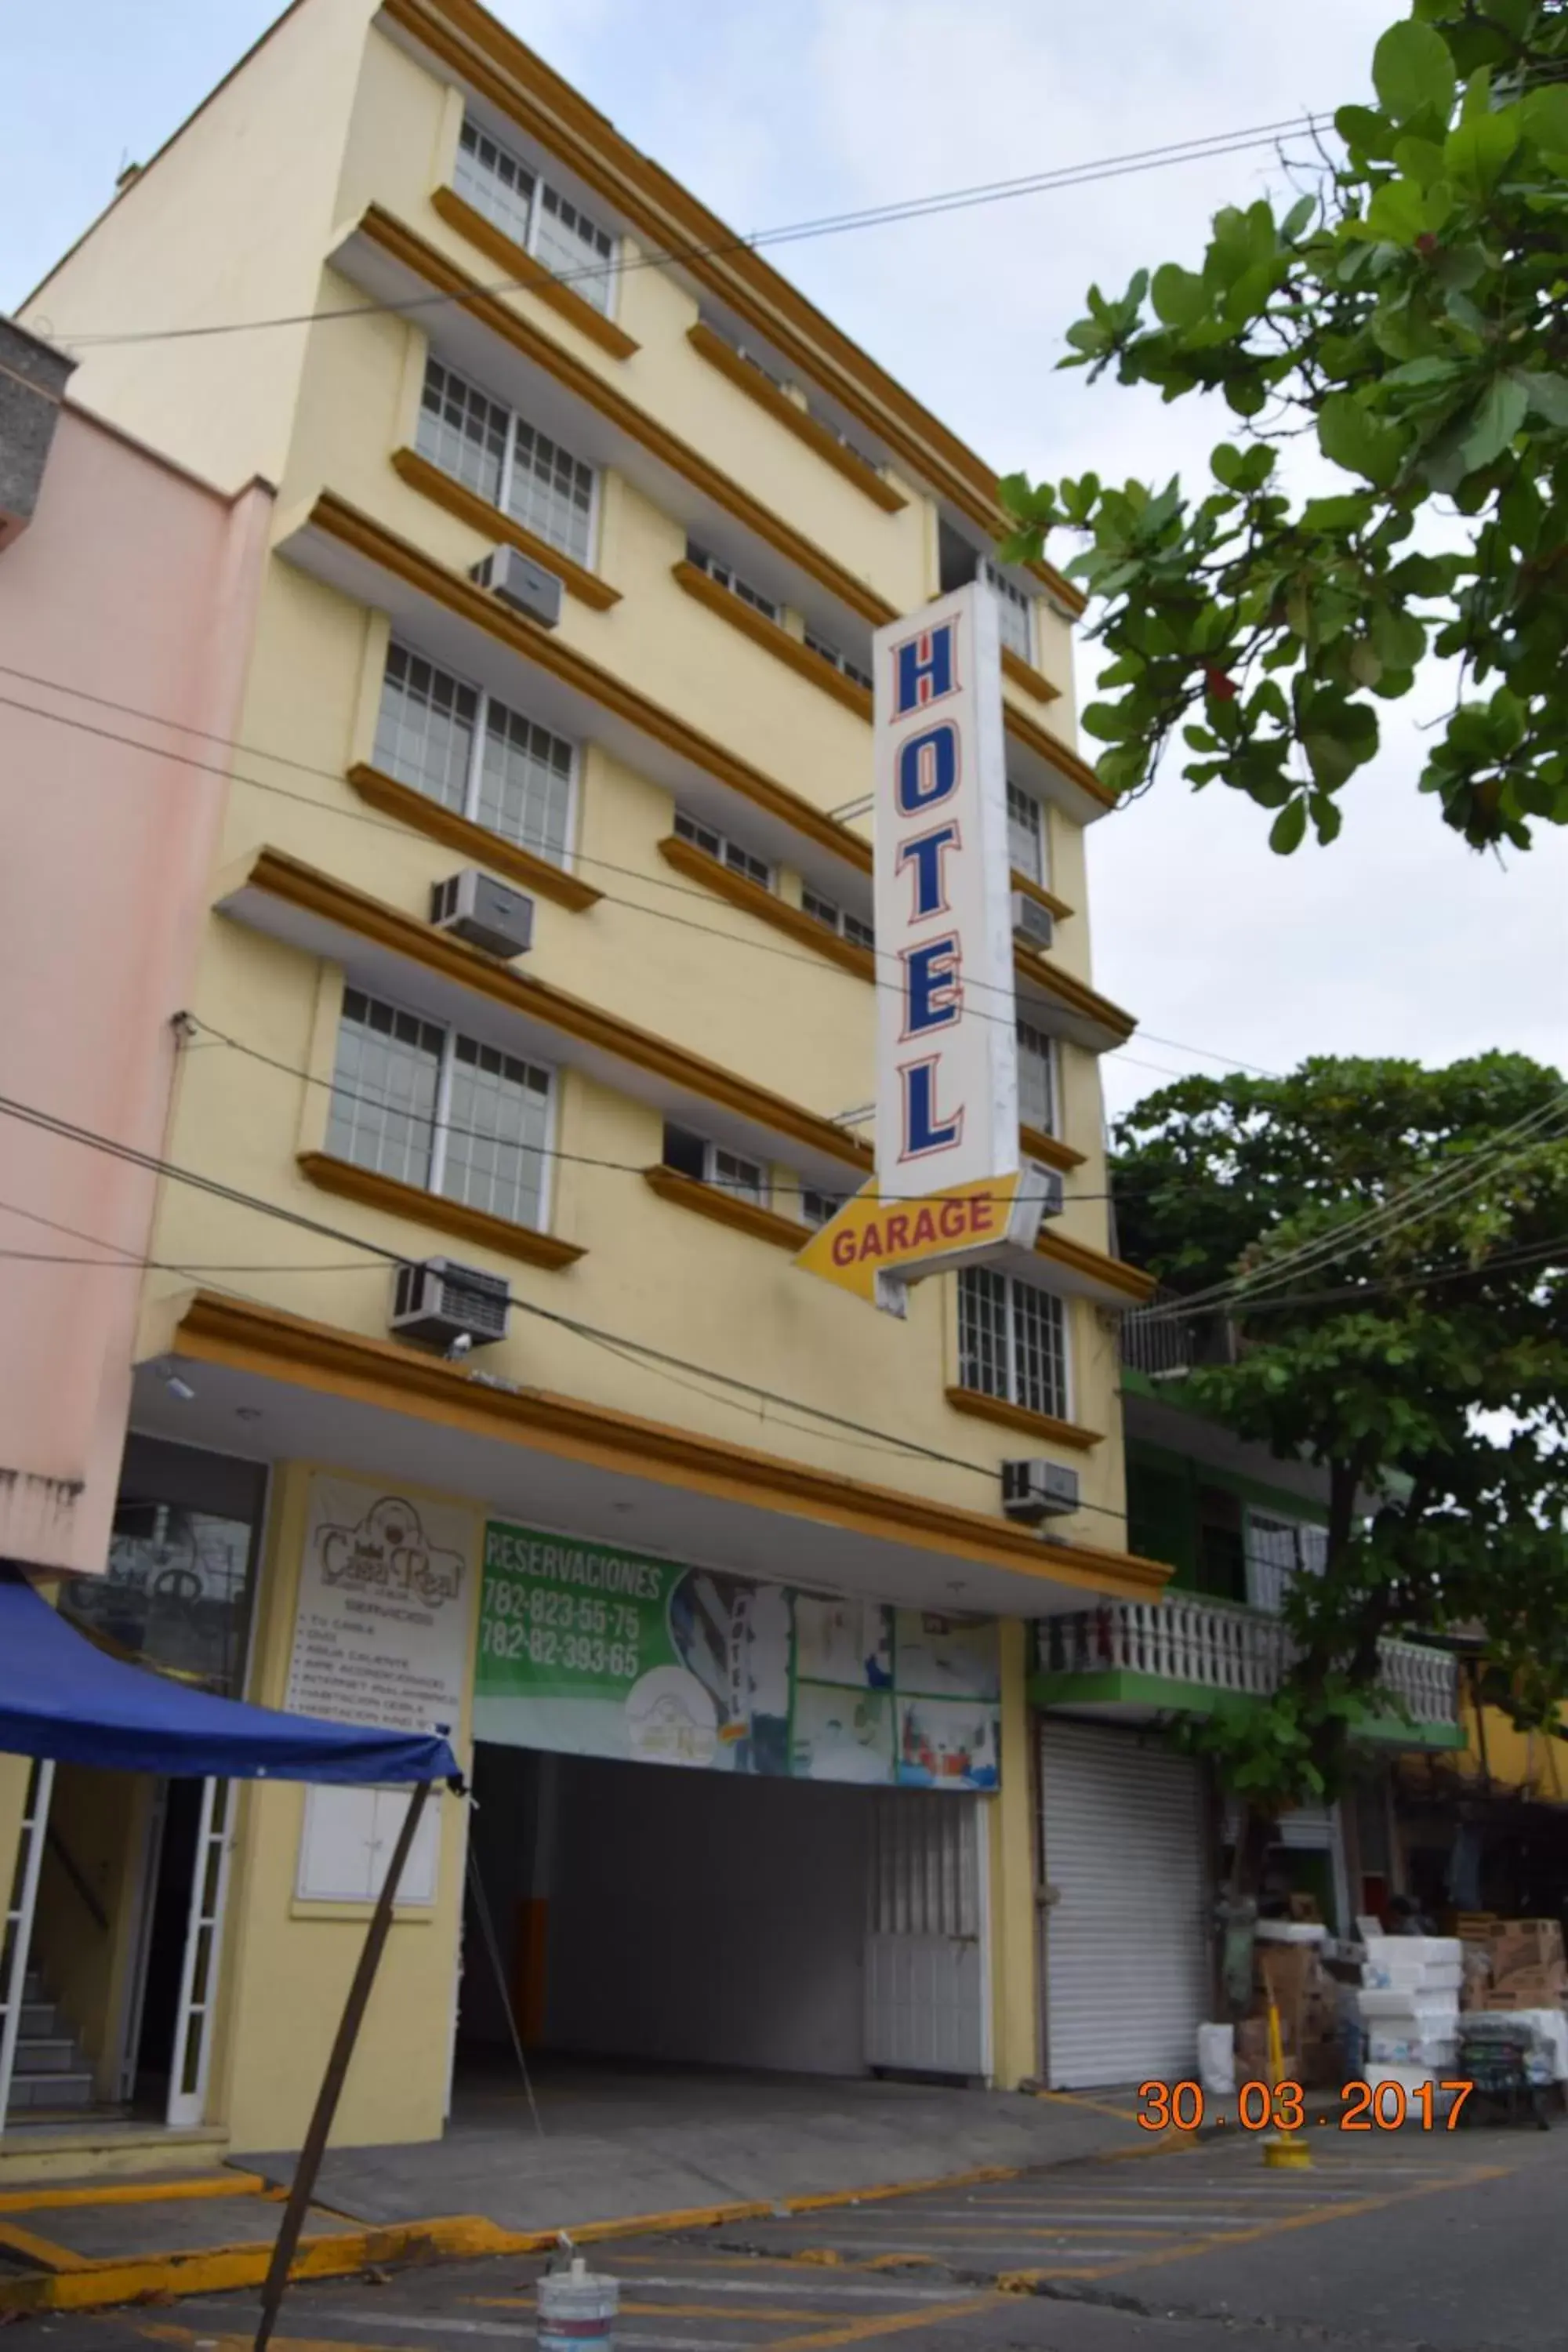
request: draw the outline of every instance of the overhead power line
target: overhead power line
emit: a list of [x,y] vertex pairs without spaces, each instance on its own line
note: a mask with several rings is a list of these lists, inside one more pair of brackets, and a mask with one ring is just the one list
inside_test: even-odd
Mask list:
[[[229,763],[207,760],[0,693],[0,706],[210,775],[219,781],[267,793],[337,820],[361,824],[406,841],[409,828],[369,811],[336,805],[269,780],[237,772]],[[331,770],[155,713],[0,661],[0,675],[152,725],[209,741],[249,758],[263,760],[342,788],[342,770]],[[820,972],[821,960],[605,890],[600,894],[608,904],[689,929],[694,933]],[[583,866],[706,905],[708,893],[580,850],[574,853],[574,866]],[[1198,1047],[1139,1028],[1140,1037],[1267,1077],[1279,1075],[1216,1049]],[[1107,1050],[1142,1066],[1177,1078],[1186,1075],[1139,1058],[1121,1046]],[[542,836],[524,836],[520,845],[542,855],[548,846]],[[1008,1025],[1007,1016],[975,1007],[975,1016]],[[988,983],[969,980],[964,984],[971,992],[991,992]],[[870,950],[877,961],[891,965],[899,959],[881,950]],[[896,983],[873,980],[876,988],[894,987]]]
[[[1273,147],[1285,136],[1319,131],[1331,124],[1331,114],[1310,113],[1051,169],[788,224],[707,245],[674,245],[637,254],[634,260],[590,264],[553,274],[561,283],[613,281],[647,268],[670,268],[952,214],[1191,163]],[[194,340],[321,324],[373,314],[412,314],[472,300],[474,293],[495,295],[531,289],[528,280],[509,278],[458,294],[437,292],[405,299],[192,325],[132,331],[65,331],[57,340],[76,350]]]

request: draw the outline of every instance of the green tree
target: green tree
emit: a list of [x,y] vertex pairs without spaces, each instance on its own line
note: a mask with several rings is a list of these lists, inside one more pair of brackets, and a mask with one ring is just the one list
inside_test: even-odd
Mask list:
[[1315,1058],[1287,1077],[1187,1078],[1151,1095],[1118,1124],[1114,1180],[1121,1248],[1185,1296],[1193,1320],[1223,1316],[1235,1332],[1234,1358],[1192,1375],[1193,1404],[1284,1460],[1307,1460],[1328,1474],[1329,1528],[1324,1571],[1294,1579],[1283,1606],[1297,1652],[1277,1693],[1184,1727],[1249,1811],[1237,1884],[1247,1886],[1281,1809],[1338,1794],[1369,1717],[1392,1704],[1378,1685],[1378,1643],[1384,1634],[1479,1627],[1520,1720],[1554,1727],[1568,1676],[1568,1092],[1558,1074],[1521,1056],[1491,1053],[1435,1072],[1403,1060]]
[[[1420,785],[1470,845],[1530,844],[1531,818],[1568,824],[1568,37],[1564,0],[1418,0],[1378,41],[1372,68],[1377,105],[1344,105],[1297,202],[1220,211],[1200,266],[1140,269],[1120,299],[1091,288],[1064,365],[1159,388],[1166,402],[1218,393],[1242,429],[1214,450],[1204,494],[1083,478],[1035,485],[1017,474],[1002,486],[1019,529],[1008,552],[1031,557],[1062,526],[1088,539],[1068,566],[1098,603],[1095,631],[1110,658],[1083,726],[1104,743],[1100,776],[1123,794],[1146,785],[1179,730],[1193,786],[1221,780],[1276,814],[1268,839],[1279,852],[1340,832],[1342,789],[1380,747],[1379,703],[1406,697],[1426,656],[1454,659],[1458,699],[1428,751]],[[1280,453],[1309,435],[1342,478],[1300,498],[1280,486]]]

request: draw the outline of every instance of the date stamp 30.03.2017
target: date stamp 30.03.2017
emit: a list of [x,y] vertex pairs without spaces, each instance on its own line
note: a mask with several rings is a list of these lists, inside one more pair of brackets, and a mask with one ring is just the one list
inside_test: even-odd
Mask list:
[[1243,2083],[1232,2097],[1210,2099],[1197,2081],[1147,2081],[1139,2085],[1139,2126],[1150,2131],[1188,2131],[1233,2126],[1248,2132],[1291,2131],[1312,2126],[1349,2131],[1400,2128],[1408,2121],[1426,2130],[1453,2130],[1473,2085],[1468,2079],[1424,2083],[1408,2091],[1396,2078],[1378,2082],[1357,2078],[1341,2085],[1339,2113],[1323,2106],[1309,2120],[1302,2085],[1286,2079],[1274,2085],[1259,2080]]

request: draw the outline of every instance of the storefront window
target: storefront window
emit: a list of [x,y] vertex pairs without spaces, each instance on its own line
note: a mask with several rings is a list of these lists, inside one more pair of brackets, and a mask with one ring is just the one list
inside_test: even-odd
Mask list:
[[60,1612],[115,1654],[222,1696],[242,1696],[256,1549],[265,1487],[265,1472],[258,1465],[133,1435],[128,1442],[105,1576],[73,1579],[61,1588]]

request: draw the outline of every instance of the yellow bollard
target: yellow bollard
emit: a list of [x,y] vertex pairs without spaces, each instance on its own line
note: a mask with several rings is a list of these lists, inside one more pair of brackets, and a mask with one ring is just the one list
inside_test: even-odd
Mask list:
[[[1263,2139],[1263,2161],[1268,2168],[1304,2169],[1312,2168],[1311,2147],[1298,2130],[1283,2128],[1277,2124],[1274,2131]],[[1269,2070],[1271,2089],[1277,2094],[1285,2075],[1279,2011],[1266,1963],[1264,1965],[1265,1982],[1268,1991],[1268,2014]]]

